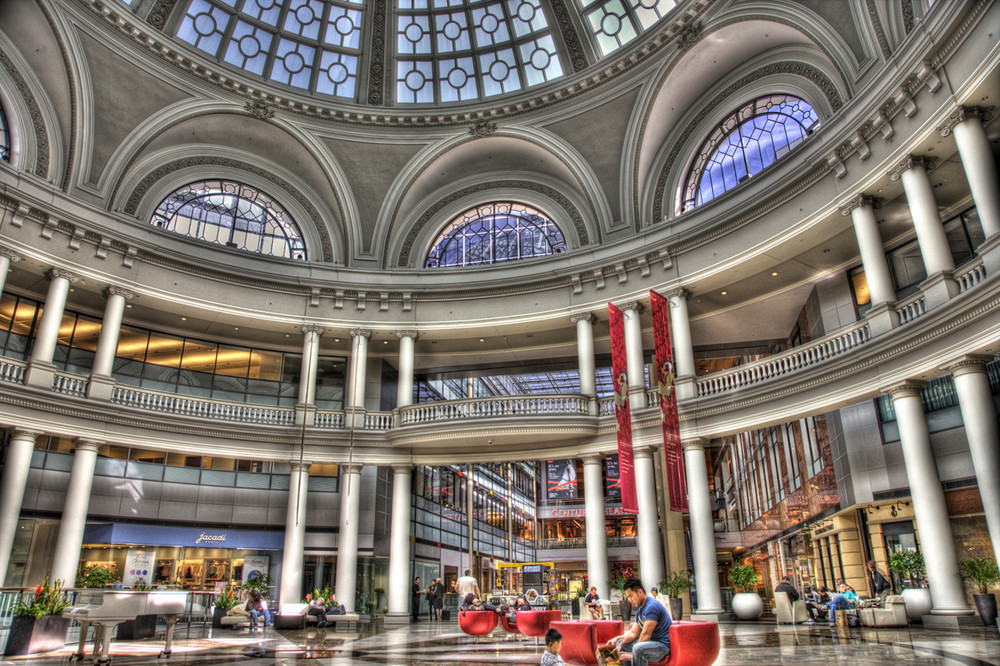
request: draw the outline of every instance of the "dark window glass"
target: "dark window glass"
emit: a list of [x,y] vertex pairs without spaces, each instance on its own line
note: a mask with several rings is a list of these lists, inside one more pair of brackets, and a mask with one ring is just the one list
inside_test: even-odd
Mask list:
[[6,161],[10,161],[11,141],[11,136],[6,116],[2,106],[0,106],[0,159]]

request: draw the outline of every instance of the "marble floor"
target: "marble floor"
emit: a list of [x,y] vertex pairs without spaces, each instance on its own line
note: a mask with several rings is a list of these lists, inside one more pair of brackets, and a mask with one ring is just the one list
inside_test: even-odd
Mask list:
[[[381,623],[360,625],[356,631],[313,629],[293,631],[214,630],[199,626],[177,628],[170,665],[240,664],[349,666],[379,664],[399,666],[422,666],[430,664],[492,664],[512,666],[538,665],[542,649],[529,639],[516,640],[501,632],[478,641],[461,633],[455,623],[424,623],[384,628]],[[722,649],[717,666],[753,665],[874,664],[881,666],[901,664],[978,666],[987,664],[1000,666],[1000,637],[996,628],[966,626],[955,632],[933,629],[884,629],[854,628],[842,631],[823,625],[776,626],[772,623],[724,623],[720,625]],[[158,639],[112,643],[112,663],[116,666],[161,663],[157,656],[163,646],[158,634]],[[72,648],[39,656],[0,659],[5,662],[47,666],[67,663]],[[83,663],[90,664],[94,661],[88,656]]]

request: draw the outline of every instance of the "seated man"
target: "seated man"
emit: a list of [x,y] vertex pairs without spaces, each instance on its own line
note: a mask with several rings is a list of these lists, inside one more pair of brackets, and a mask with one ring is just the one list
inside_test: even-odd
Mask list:
[[270,614],[260,592],[255,590],[250,596],[245,607],[251,618],[251,630],[255,632],[258,628],[258,617],[262,616],[264,629],[270,624]]
[[631,663],[637,666],[647,666],[648,662],[661,660],[670,654],[669,629],[672,622],[669,614],[660,602],[647,595],[639,578],[628,578],[623,587],[628,601],[637,609],[634,621],[623,635],[615,637],[608,641],[607,645],[617,645],[624,663]]
[[838,610],[848,610],[854,608],[858,600],[856,593],[843,581],[839,581],[838,588],[838,593],[829,592],[830,597],[830,601],[828,605],[829,613],[829,620],[831,626],[835,624],[835,612]]
[[796,589],[791,583],[790,577],[786,575],[776,587],[774,592],[786,592],[789,602],[793,603],[799,599],[799,595]]
[[593,620],[603,620],[604,618],[603,608],[600,602],[600,598],[596,586],[592,586],[589,592],[585,597],[584,602],[588,609]]
[[466,595],[460,608],[461,611],[493,611],[502,614],[499,608],[493,604],[485,603],[474,594],[476,593],[470,593]]
[[327,608],[322,597],[318,597],[310,601],[306,612],[310,615],[316,616],[317,622],[317,627],[321,628],[327,626],[329,623],[326,618]]

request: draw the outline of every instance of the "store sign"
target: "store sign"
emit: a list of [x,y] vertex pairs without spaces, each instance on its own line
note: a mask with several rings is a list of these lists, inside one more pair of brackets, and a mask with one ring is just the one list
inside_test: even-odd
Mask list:
[[199,528],[185,528],[124,524],[91,524],[86,527],[83,542],[89,544],[131,544],[147,546],[173,546],[259,550],[282,550],[284,545],[284,532],[274,532],[230,530],[215,530]]
[[251,578],[254,573],[262,575],[266,575],[269,567],[269,556],[253,555],[249,555],[244,558],[242,573],[242,583],[246,583],[249,578]]
[[152,580],[152,576],[154,565],[155,551],[149,550],[137,550],[129,549],[126,554],[125,567],[122,582],[125,587],[133,587],[137,585],[150,585]]
[[[585,516],[586,512],[585,507],[538,507],[538,519],[566,519],[581,518]],[[620,506],[605,506],[604,509],[605,516],[621,516],[628,515],[626,511]]]

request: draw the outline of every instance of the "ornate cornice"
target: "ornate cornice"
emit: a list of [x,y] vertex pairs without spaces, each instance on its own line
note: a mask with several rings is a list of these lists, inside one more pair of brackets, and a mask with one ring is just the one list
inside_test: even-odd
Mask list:
[[175,160],[160,166],[149,172],[136,186],[129,195],[122,212],[135,216],[140,203],[148,191],[159,181],[176,171],[196,167],[223,167],[251,173],[273,184],[283,192],[291,196],[306,210],[321,241],[322,261],[332,262],[334,258],[331,238],[320,214],[308,199],[293,185],[279,176],[261,167],[239,160],[208,155],[202,155]]
[[384,101],[385,73],[386,59],[387,8],[388,0],[369,0],[365,3],[372,16],[372,25],[371,52],[369,58],[369,76],[367,102],[373,105],[382,105]]
[[915,18],[913,6],[913,0],[899,0],[903,21],[905,34],[910,34],[915,24]]
[[903,172],[916,167],[922,167],[929,172],[935,166],[935,159],[929,157],[913,155],[911,153],[888,172],[890,180],[895,181],[900,179]]
[[269,120],[275,117],[275,111],[268,104],[261,102],[247,101],[244,108],[247,114],[259,120]]
[[993,119],[993,107],[985,107],[961,106],[956,109],[938,129],[939,135],[943,137],[949,136],[956,125],[969,119],[979,119],[984,124]]
[[678,37],[678,49],[682,51],[688,50],[700,41],[703,28],[701,22],[689,24],[681,30]]
[[866,9],[881,52],[884,59],[888,60],[892,55],[890,47],[884,31],[879,13],[875,0],[866,0]]
[[469,134],[475,138],[479,138],[491,136],[495,134],[497,130],[497,122],[486,121],[478,123],[469,129]]
[[554,16],[565,47],[569,55],[574,72],[583,71],[588,65],[587,58],[582,48],[571,18],[563,0],[548,0]]
[[44,120],[40,107],[27,83],[5,51],[0,47],[0,64],[11,78],[28,111],[35,139],[35,157],[34,174],[43,178],[47,178],[49,173],[50,153],[49,139]]
[[148,22],[154,27],[161,31],[165,30],[169,17],[178,1],[176,0],[156,0],[155,4],[148,16]]
[[873,210],[881,207],[882,203],[882,199],[863,194],[859,194],[854,197],[840,204],[840,214],[843,216],[850,216],[853,210],[866,206],[870,206]]
[[573,324],[582,321],[588,322],[592,324],[596,322],[597,318],[594,314],[590,312],[585,312],[587,313],[582,313],[571,315],[570,320]]

